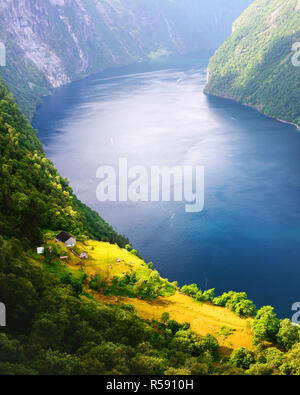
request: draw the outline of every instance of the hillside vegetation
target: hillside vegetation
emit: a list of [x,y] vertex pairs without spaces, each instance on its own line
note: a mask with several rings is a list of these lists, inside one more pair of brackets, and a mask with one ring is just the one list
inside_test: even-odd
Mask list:
[[[157,274],[151,263],[147,265],[128,245],[126,250],[108,243],[85,240],[71,250],[49,238],[50,232],[45,232],[45,251],[43,256],[38,256],[35,251],[26,250],[18,240],[5,240],[0,236],[0,300],[6,304],[8,313],[8,327],[0,329],[0,374],[58,374],[62,375],[87,374],[164,374],[168,375],[191,374],[300,374],[300,330],[288,320],[279,321],[271,307],[264,307],[252,318],[244,317],[229,311],[233,299],[240,300],[240,294],[232,293],[224,308],[213,305],[228,297],[227,293],[215,299],[210,291],[212,302],[195,300],[192,296],[183,295],[196,289],[195,285],[185,286],[179,291],[177,284],[171,284]],[[77,255],[83,251],[88,252],[88,259],[80,260]],[[68,261],[61,261],[61,256],[68,257]]]
[[0,178],[1,182],[0,197],[0,234],[5,237],[14,237],[24,241],[24,245],[39,244],[42,239],[42,229],[67,229],[75,235],[87,234],[95,239],[116,242],[123,246],[128,242],[126,238],[116,234],[110,226],[97,214],[83,204],[77,199],[67,181],[60,176],[50,160],[45,157],[42,146],[38,140],[34,131],[16,105],[13,96],[0,79]]
[[300,127],[300,106],[299,102],[300,82],[300,67],[295,67],[292,62],[292,58],[295,53],[292,48],[295,43],[300,42],[300,4],[298,0],[256,0],[240,17],[233,25],[233,32],[231,36],[216,52],[209,65],[209,77],[205,92],[220,97],[232,99],[251,107],[255,108],[268,116],[296,124]]

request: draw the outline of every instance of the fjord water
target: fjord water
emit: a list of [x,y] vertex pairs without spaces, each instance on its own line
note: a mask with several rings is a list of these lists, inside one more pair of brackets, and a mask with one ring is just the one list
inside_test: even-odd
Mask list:
[[[191,59],[183,63],[173,61],[169,64],[139,65],[106,72],[61,88],[45,99],[34,121],[45,150],[63,176],[68,178],[75,192],[81,200],[94,209],[119,232],[126,235],[147,261],[153,261],[159,272],[171,281],[177,280],[180,285],[197,282],[202,289],[215,288],[217,293],[230,290],[243,291],[259,306],[273,304],[280,316],[292,318],[291,305],[300,300],[300,135],[296,128],[267,118],[252,110],[225,100],[207,97],[203,93],[206,77],[206,61]],[[129,166],[140,165],[149,167],[155,165],[189,165],[205,167],[205,209],[200,213],[185,213],[185,202],[157,203],[99,203],[96,198],[97,179],[95,174],[99,166],[112,165],[117,168],[119,158],[128,158]]]

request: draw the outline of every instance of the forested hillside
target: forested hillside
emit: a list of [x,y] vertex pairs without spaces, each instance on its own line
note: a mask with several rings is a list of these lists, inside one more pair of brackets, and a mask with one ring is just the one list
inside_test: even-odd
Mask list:
[[50,89],[111,67],[129,64],[141,61],[148,61],[165,55],[212,50],[216,49],[230,34],[232,23],[249,4],[252,0],[213,0],[208,3],[203,0],[124,0],[117,1],[100,0],[13,0],[0,2],[0,39],[7,47],[7,67],[1,68],[0,73],[15,96],[18,104],[29,119],[33,116],[41,95],[49,93]]
[[267,115],[282,120],[296,124],[300,127],[300,106],[299,102],[300,82],[300,68],[293,64],[292,58],[296,51],[292,49],[294,44],[300,41],[300,5],[299,0],[256,0],[241,16],[234,24],[232,35],[220,48],[211,60],[209,66],[209,77],[205,92],[210,94],[234,100],[257,109]]
[[111,227],[97,214],[80,202],[73,193],[66,179],[61,178],[51,162],[45,157],[42,147],[33,129],[15,103],[13,97],[1,80],[0,82],[0,178],[1,182],[0,197],[0,235],[9,238],[13,237],[24,240],[25,244],[33,245],[42,241],[42,229],[67,230],[77,235],[85,234],[96,239],[117,242],[121,245],[125,245],[129,240],[115,233]]

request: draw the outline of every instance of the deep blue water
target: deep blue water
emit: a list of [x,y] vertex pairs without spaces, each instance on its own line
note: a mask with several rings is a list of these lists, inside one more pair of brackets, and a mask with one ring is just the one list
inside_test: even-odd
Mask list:
[[[46,151],[62,175],[68,178],[79,198],[98,212],[119,232],[127,235],[133,244],[148,261],[152,261],[163,276],[181,284],[197,282],[202,289],[215,287],[218,293],[229,290],[246,291],[257,306],[273,304],[281,317],[292,317],[291,306],[300,299],[300,133],[295,128],[267,118],[252,110],[225,100],[207,97],[202,93],[206,76],[206,61],[190,59],[168,64],[140,65],[109,71],[69,85],[56,90],[52,96],[46,98],[34,121]],[[127,157],[130,165],[164,165],[169,166],[186,164],[205,166],[205,209],[200,214],[186,214],[183,203],[99,203],[96,198],[96,169],[102,165],[117,165],[119,157]]]

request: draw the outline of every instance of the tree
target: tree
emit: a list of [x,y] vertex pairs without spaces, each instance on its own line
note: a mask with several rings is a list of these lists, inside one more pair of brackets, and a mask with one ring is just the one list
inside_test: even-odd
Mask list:
[[253,342],[255,346],[261,343],[266,341],[271,342],[276,342],[276,337],[279,330],[280,324],[279,319],[276,318],[276,314],[274,312],[274,308],[270,306],[265,306],[259,310],[256,316],[252,325],[253,333]]
[[232,311],[236,314],[240,316],[250,317],[255,315],[256,307],[253,302],[247,299],[247,294],[243,292],[238,293],[238,292],[231,291],[220,296],[213,299],[213,303],[216,305],[225,307]]
[[296,344],[299,340],[300,342],[300,327],[296,325],[293,324],[289,319],[285,319],[280,322],[280,325],[279,330],[276,337],[278,345],[282,347],[286,350],[288,350],[292,348],[294,344]]
[[242,300],[235,306],[235,310],[234,312],[240,316],[249,317],[251,317],[255,315],[256,311],[256,307],[252,301],[248,300]]
[[198,289],[197,284],[192,284],[190,285],[186,285],[181,288],[181,292],[189,296],[195,297],[199,290]]
[[165,359],[157,357],[153,357],[145,355],[137,355],[130,363],[131,371],[135,373],[133,374],[140,375],[163,375],[167,367],[167,362]]
[[241,348],[233,351],[230,357],[230,363],[234,366],[239,368],[248,369],[249,369],[250,365],[255,361],[253,352],[245,348]]
[[204,302],[206,299],[204,295],[200,289],[195,296],[195,300],[199,302]]
[[262,353],[259,353],[256,359],[258,363],[261,363],[266,364],[273,369],[277,369],[283,364],[285,360],[283,352],[274,347],[270,347],[260,352]]
[[213,300],[215,292],[215,288],[211,289],[210,289],[203,292],[203,295],[206,301],[211,300]]

